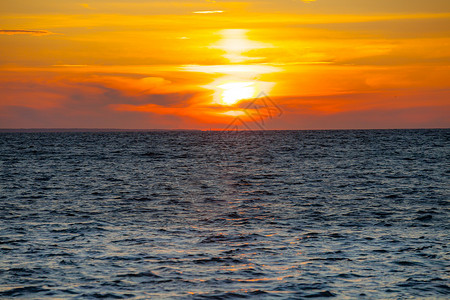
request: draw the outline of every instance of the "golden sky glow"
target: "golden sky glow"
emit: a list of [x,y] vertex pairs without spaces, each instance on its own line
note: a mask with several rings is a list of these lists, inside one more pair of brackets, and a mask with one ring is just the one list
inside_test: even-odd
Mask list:
[[243,113],[243,108],[255,97],[264,92],[283,112],[282,116],[264,123],[266,129],[386,128],[450,127],[450,2],[437,0],[421,1],[304,0],[184,1],[156,1],[146,0],[114,1],[0,0],[0,128],[151,128],[222,129],[237,116],[250,119],[252,113]]

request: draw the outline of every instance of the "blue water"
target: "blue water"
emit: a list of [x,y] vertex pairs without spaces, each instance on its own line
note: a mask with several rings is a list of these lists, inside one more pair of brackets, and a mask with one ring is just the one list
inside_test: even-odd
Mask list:
[[434,298],[448,299],[450,295],[449,208],[450,133],[446,130],[296,131],[228,132],[172,132],[0,133],[0,298],[42,299],[63,298],[212,299],[256,298],[261,299],[291,299],[334,297],[339,299]]

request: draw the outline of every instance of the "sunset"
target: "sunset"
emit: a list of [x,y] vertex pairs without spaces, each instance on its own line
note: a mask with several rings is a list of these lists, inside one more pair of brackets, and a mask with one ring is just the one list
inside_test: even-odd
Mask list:
[[269,121],[266,129],[440,128],[449,126],[450,4],[446,1],[340,1],[328,0],[306,1],[295,0],[267,1],[93,1],[89,3],[74,1],[42,1],[38,3],[22,0],[18,1],[2,1],[0,40],[3,49],[0,64],[0,128],[96,128],[143,129],[221,129],[233,119],[229,112],[239,110],[239,105],[263,92],[284,110],[283,117]]
[[450,94],[450,0],[167,0],[40,0],[0,0],[0,299],[324,299],[448,299],[450,292],[449,278]]

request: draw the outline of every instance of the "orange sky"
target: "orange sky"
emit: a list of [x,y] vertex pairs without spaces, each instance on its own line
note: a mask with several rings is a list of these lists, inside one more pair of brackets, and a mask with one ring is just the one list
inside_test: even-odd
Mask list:
[[[0,128],[41,128],[218,129],[225,128],[237,118],[255,129],[428,128],[450,126],[450,2],[446,0],[380,0],[376,1],[354,0],[245,0],[241,1],[209,0],[165,1],[133,0],[129,1],[103,0],[85,1],[61,0],[0,0]],[[266,96],[267,101],[255,100],[258,95]]]

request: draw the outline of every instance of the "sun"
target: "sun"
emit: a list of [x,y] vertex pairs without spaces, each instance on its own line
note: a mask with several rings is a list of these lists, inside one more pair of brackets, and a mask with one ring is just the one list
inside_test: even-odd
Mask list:
[[222,104],[227,105],[233,105],[241,100],[253,98],[255,94],[255,88],[254,83],[250,82],[232,82],[230,83],[223,84],[217,87],[223,90],[221,94],[221,100]]

